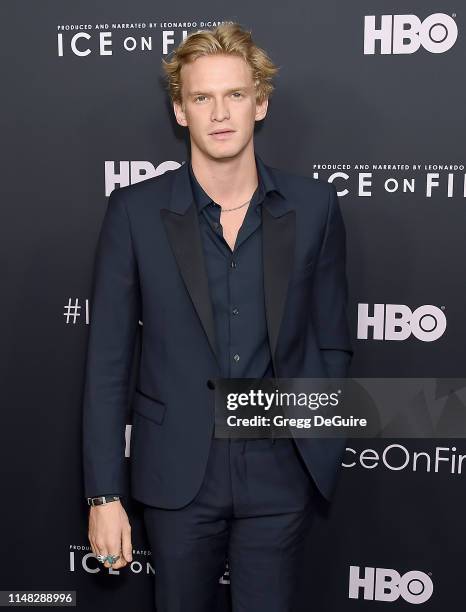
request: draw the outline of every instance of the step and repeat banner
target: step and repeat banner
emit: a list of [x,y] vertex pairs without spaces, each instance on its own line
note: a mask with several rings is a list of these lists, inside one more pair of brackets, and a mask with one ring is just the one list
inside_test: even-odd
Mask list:
[[[350,296],[348,314],[355,353],[351,377],[430,377],[430,400],[442,401],[441,377],[464,377],[466,372],[466,288],[465,55],[466,9],[458,0],[319,2],[297,0],[272,7],[266,2],[191,2],[160,3],[147,0],[68,3],[52,0],[45,2],[5,2],[2,6],[2,204],[2,453],[2,544],[0,590],[74,590],[80,610],[153,610],[154,568],[138,502],[125,502],[133,529],[134,561],[122,570],[109,571],[97,562],[89,545],[81,463],[81,407],[95,249],[110,192],[175,168],[188,159],[188,133],[175,122],[160,63],[190,32],[233,20],[250,29],[257,44],[267,50],[280,69],[266,119],[256,128],[255,148],[267,164],[336,184],[347,233],[347,268]],[[306,542],[310,554],[300,581],[300,612],[388,609],[459,610],[463,600],[466,482],[463,464],[465,438],[357,439],[349,440],[334,501],[327,511],[323,505]],[[219,580],[219,611],[229,611],[228,565]],[[131,426],[128,422],[126,455],[129,465]],[[455,409],[465,408],[459,388]]]

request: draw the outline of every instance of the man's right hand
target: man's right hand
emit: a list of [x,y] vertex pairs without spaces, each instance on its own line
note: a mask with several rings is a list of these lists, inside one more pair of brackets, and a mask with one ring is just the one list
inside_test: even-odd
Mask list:
[[88,538],[95,555],[120,555],[120,557],[113,565],[105,560],[104,566],[108,568],[118,569],[127,565],[127,563],[132,561],[131,527],[125,510],[119,499],[105,504],[90,507],[89,514]]

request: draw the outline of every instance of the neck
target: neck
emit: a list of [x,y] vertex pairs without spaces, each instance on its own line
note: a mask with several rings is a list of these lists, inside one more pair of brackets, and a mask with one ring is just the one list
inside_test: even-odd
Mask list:
[[207,156],[197,148],[192,147],[191,164],[197,180],[207,194],[216,202],[227,208],[236,206],[245,202],[251,198],[258,184],[258,179],[253,147],[246,148],[237,156],[230,158],[214,158]]

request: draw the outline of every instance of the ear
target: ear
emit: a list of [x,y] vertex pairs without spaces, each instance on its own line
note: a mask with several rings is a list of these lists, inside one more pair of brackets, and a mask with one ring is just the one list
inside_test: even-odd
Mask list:
[[188,126],[186,118],[185,113],[182,106],[183,105],[178,102],[174,102],[173,104],[173,108],[176,120],[178,124],[184,127]]
[[268,98],[265,98],[262,103],[258,104],[256,102],[256,107],[255,120],[258,121],[264,119],[267,113],[268,107]]

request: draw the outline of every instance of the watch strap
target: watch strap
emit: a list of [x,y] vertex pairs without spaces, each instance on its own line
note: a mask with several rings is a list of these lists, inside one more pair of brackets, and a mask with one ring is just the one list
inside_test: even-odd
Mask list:
[[94,506],[106,504],[120,499],[120,495],[104,495],[106,496],[88,497],[87,500],[89,506]]

